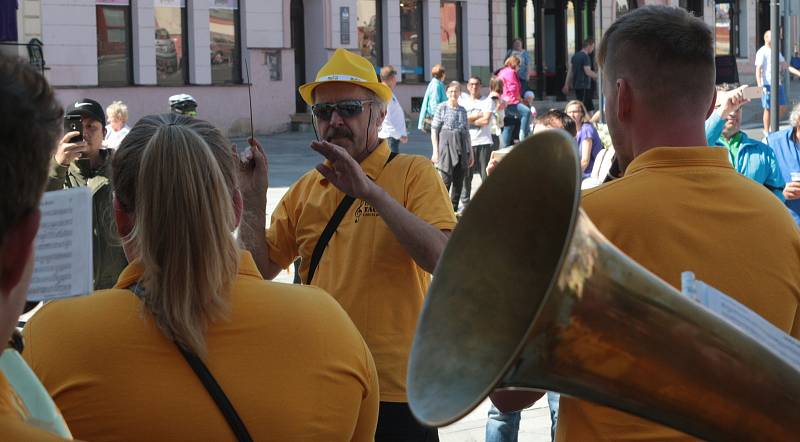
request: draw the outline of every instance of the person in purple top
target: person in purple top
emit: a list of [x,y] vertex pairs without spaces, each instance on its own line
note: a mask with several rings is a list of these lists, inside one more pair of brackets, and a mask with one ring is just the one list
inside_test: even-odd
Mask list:
[[597,154],[604,148],[598,132],[590,121],[588,113],[583,103],[578,100],[571,100],[565,108],[565,113],[569,115],[575,122],[578,129],[576,137],[578,148],[578,156],[580,159],[580,165],[584,178],[590,176]]

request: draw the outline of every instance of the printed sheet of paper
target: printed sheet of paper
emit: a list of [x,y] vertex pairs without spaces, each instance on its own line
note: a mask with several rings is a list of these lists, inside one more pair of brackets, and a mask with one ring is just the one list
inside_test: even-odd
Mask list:
[[45,193],[40,204],[40,209],[42,216],[39,230],[35,240],[35,264],[28,295],[28,301],[43,301],[92,293],[92,221],[90,188],[82,187]]
[[756,313],[737,301],[711,286],[695,278],[693,272],[683,272],[681,276],[682,280],[682,292],[718,316],[724,319],[757,341],[767,346],[777,355],[800,370],[800,342],[773,325]]

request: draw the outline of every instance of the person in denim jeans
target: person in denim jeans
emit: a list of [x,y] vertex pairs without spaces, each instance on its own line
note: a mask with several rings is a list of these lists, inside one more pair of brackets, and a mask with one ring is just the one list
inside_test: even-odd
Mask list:
[[521,132],[522,138],[529,136],[529,121],[531,117],[531,109],[522,102],[522,91],[517,72],[520,61],[517,56],[512,55],[506,59],[504,67],[498,71],[497,75],[503,82],[503,90],[502,97],[508,105],[506,109],[506,117],[511,118],[515,117],[519,119],[519,127],[515,128],[513,125],[504,127],[502,134],[503,142],[506,147],[512,145],[516,135]]
[[[488,413],[485,437],[485,442],[517,442],[521,416],[521,411],[505,413],[501,412],[492,404]],[[551,441],[555,441],[555,434],[557,423],[559,402],[560,394],[552,392],[546,392],[547,399],[550,412],[551,424]]]

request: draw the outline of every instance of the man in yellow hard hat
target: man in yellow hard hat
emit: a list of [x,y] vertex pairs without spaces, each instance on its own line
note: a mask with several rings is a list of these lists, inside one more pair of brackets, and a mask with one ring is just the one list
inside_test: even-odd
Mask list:
[[[309,145],[326,159],[291,186],[273,213],[269,229],[264,236],[267,179],[265,155],[257,142],[251,140],[253,160],[243,167],[242,179],[245,207],[242,241],[253,254],[263,275],[271,280],[298,257],[303,258],[299,270],[303,283],[316,285],[330,292],[348,313],[368,344],[378,369],[381,403],[375,441],[437,441],[436,430],[423,427],[411,415],[406,398],[406,367],[416,324],[433,271],[456,221],[452,206],[442,182],[430,161],[420,156],[394,155],[378,134],[393,92],[377,79],[375,68],[368,60],[339,48],[319,72],[315,81],[301,86],[298,91],[312,109],[317,139]],[[297,324],[302,327],[314,324]]]

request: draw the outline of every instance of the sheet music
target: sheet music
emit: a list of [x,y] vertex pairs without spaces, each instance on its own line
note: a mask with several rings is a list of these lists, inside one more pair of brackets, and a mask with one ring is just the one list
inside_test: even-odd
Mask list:
[[90,188],[80,187],[45,193],[40,204],[41,218],[40,226],[35,241],[35,263],[27,300],[34,301],[49,300],[91,293],[93,288],[92,273],[92,228],[91,195]]
[[681,276],[682,282],[682,292],[705,307],[718,316],[724,319],[745,333],[766,346],[783,359],[800,370],[800,342],[778,328],[744,305],[704,282],[695,279],[695,275],[691,272],[683,272]]

